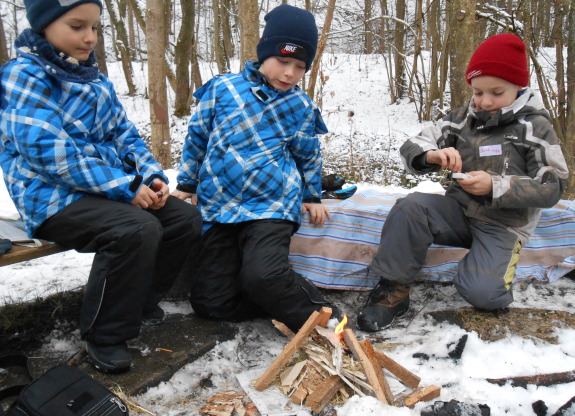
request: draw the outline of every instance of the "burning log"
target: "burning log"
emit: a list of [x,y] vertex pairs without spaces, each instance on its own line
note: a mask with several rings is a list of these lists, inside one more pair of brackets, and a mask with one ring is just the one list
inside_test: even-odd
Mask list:
[[526,388],[528,384],[539,386],[550,386],[558,384],[569,383],[575,380],[575,370],[557,373],[541,374],[529,376],[522,376],[505,378],[487,379],[488,382],[502,386],[508,382],[513,386]]

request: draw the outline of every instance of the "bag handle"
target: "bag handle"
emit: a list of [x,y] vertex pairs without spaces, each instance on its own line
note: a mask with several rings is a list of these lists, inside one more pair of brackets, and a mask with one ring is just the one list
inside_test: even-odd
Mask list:
[[[13,367],[22,367],[25,371],[24,373],[31,383],[33,379],[30,371],[28,363],[28,357],[24,355],[20,354],[7,354],[9,355],[0,356],[0,368]],[[21,384],[8,387],[0,390],[0,402],[8,398],[18,396],[23,389],[28,384]],[[6,414],[0,405],[0,416],[5,416]]]

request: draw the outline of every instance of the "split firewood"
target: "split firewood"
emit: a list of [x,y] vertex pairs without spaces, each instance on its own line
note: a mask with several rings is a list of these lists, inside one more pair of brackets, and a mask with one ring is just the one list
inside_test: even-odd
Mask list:
[[280,375],[280,381],[283,386],[291,386],[297,378],[308,361],[309,360],[303,360],[290,367],[283,371]]
[[335,348],[342,345],[341,341],[339,336],[335,334],[335,332],[331,329],[318,326],[315,330],[318,336],[322,337],[326,342],[328,342],[331,347]]
[[525,387],[529,384],[539,386],[552,386],[552,385],[568,383],[575,381],[575,369],[570,371],[557,373],[541,374],[530,376],[523,376],[492,379],[487,379],[488,382],[502,386],[510,381],[511,386],[527,388]]
[[302,384],[300,384],[300,385],[293,395],[291,397],[291,402],[295,404],[302,405],[305,401],[305,400],[309,393],[308,389]]
[[[421,380],[420,378],[405,368],[382,352],[378,351],[374,351],[376,355],[378,364],[390,372],[394,375],[404,384],[412,389],[417,388]],[[365,340],[359,343],[363,345],[368,340]]]
[[316,388],[307,398],[305,404],[312,409],[313,412],[320,413],[327,404],[333,397],[344,385],[344,383],[340,376],[332,375]]
[[203,406],[200,410],[200,414],[210,416],[232,416],[234,412],[235,408],[233,405],[221,405],[217,404],[215,405],[209,405]]
[[290,329],[283,323],[272,319],[272,322],[275,327],[289,339],[291,340],[295,336],[294,332]]
[[419,388],[415,390],[409,394],[397,400],[393,405],[399,406],[403,405],[411,408],[412,407],[419,402],[432,400],[440,396],[441,388],[436,386],[429,386],[424,388]]
[[[257,415],[256,409],[252,402],[246,397],[246,393],[228,390],[221,392],[207,399],[208,405],[204,406],[200,409],[200,414],[210,416],[231,416],[235,414],[239,416]],[[243,402],[247,400],[247,404]]]
[[356,359],[361,363],[369,382],[374,390],[375,397],[385,404],[393,403],[393,396],[381,368],[376,361],[375,354],[367,355],[359,343],[351,329],[344,329],[343,334],[344,340]]
[[[323,321],[327,322],[332,311],[331,308],[323,307],[320,312],[314,311],[310,316],[306,322],[291,341],[285,346],[283,351],[266,370],[263,375],[259,377],[254,386],[257,390],[261,391],[265,389],[275,378],[287,363],[296,351],[306,342],[309,335],[318,324]],[[325,319],[327,315],[327,320]]]

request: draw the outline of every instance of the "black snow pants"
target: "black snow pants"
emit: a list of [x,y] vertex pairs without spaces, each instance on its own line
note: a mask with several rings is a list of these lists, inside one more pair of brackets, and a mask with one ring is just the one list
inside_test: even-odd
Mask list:
[[83,338],[99,344],[114,344],[137,337],[140,329],[143,309],[155,306],[172,285],[189,253],[194,241],[198,239],[201,231],[201,217],[195,206],[170,196],[163,208],[156,210],[143,210],[132,205],[89,195],[74,202],[49,219],[38,229],[36,236],[82,252],[95,252],[94,259],[86,287],[80,318],[80,330]]
[[190,301],[195,312],[201,316],[213,319],[237,321],[264,316],[269,316],[285,324],[294,331],[298,330],[312,313],[328,303],[311,282],[291,269],[288,258],[291,236],[294,231],[294,224],[288,221],[278,220],[256,220],[234,224],[214,224],[202,237],[199,251],[197,257],[198,262],[192,277]]

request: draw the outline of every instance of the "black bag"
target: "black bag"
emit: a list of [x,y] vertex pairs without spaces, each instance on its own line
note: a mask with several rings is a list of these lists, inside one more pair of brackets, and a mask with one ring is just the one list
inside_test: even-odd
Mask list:
[[[130,415],[127,406],[119,397],[83,371],[76,367],[65,365],[59,365],[50,369],[34,381],[27,385],[10,387],[0,392],[0,399],[13,395],[17,390],[21,390],[16,400],[7,411],[6,416],[119,416]],[[4,416],[4,412],[0,406],[0,416]],[[0,359],[0,367],[5,366]]]

